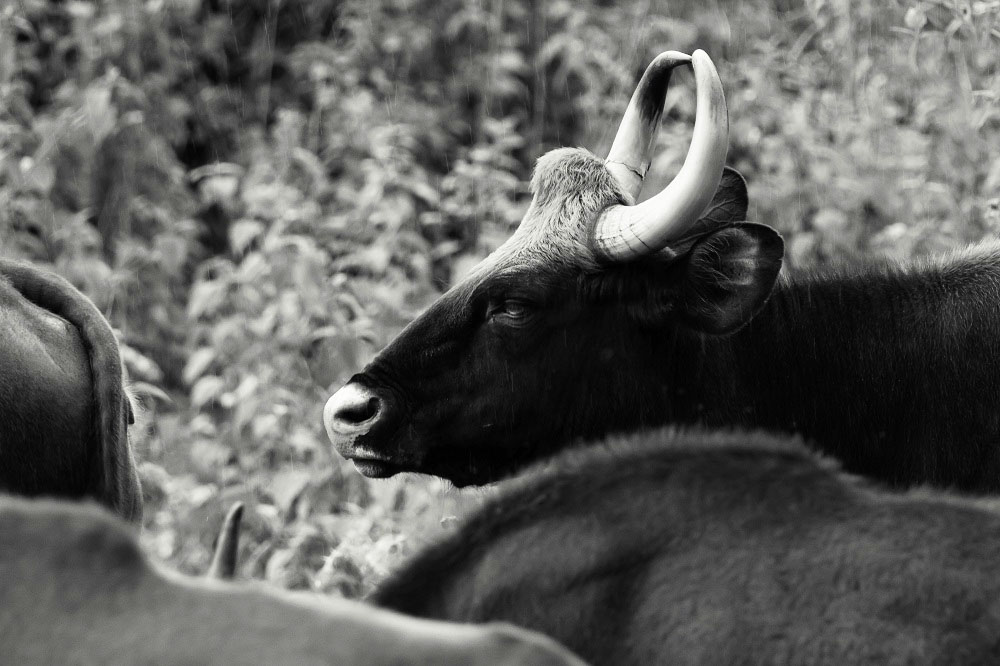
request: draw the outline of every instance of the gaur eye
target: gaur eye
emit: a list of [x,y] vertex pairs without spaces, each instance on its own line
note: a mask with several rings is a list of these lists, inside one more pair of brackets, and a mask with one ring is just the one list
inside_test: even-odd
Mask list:
[[510,299],[490,304],[488,314],[488,318],[492,321],[497,321],[501,323],[516,325],[522,323],[529,317],[531,310],[527,303],[523,301],[514,299]]

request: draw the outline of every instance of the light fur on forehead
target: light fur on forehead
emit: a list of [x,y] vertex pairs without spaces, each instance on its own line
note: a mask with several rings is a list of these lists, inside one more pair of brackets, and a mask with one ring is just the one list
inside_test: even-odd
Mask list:
[[595,270],[598,266],[589,238],[598,214],[608,206],[619,203],[633,203],[605,166],[604,161],[583,148],[561,148],[550,151],[537,160],[531,182],[532,202],[517,230],[506,242],[476,268],[470,278],[475,279],[499,272],[540,265],[549,266],[576,266]]

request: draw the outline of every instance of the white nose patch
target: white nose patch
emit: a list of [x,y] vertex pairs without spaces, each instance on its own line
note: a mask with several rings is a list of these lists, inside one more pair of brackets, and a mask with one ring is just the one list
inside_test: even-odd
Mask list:
[[335,440],[338,435],[355,435],[368,427],[363,423],[357,423],[342,417],[341,415],[363,411],[371,399],[375,398],[374,394],[360,385],[352,382],[339,389],[326,403],[323,416],[325,428],[330,439]]

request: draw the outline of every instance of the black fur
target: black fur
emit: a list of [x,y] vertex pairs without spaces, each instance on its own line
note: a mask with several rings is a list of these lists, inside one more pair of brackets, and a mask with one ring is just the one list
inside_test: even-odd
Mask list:
[[656,431],[568,451],[502,486],[500,493],[471,515],[456,532],[415,557],[378,588],[371,599],[383,607],[422,617],[464,622],[505,620],[546,633],[594,664],[910,664],[991,664],[1000,662],[1000,586],[994,574],[1000,543],[1000,504],[959,498],[924,490],[892,495],[844,473],[797,442],[756,434]]
[[20,494],[95,498],[128,520],[140,522],[142,511],[141,489],[126,430],[132,413],[124,387],[118,344],[110,325],[91,301],[65,280],[49,272],[21,262],[0,259],[0,317],[5,329],[0,355],[0,489]]

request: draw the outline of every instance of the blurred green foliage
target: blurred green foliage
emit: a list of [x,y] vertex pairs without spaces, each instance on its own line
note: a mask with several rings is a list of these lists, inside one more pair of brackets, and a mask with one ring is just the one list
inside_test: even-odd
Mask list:
[[[323,590],[353,597],[364,593],[401,557],[452,524],[484,491],[457,493],[436,480],[411,478],[369,483],[332,452],[321,429],[324,400],[446,285],[503,241],[529,203],[526,183],[534,159],[554,146],[579,145],[606,152],[631,89],[646,63],[660,50],[705,48],[716,60],[727,91],[732,125],[730,159],[751,184],[751,219],[773,225],[786,236],[790,270],[874,255],[905,259],[994,235],[1000,223],[1000,1],[916,0],[864,4],[845,0],[750,0],[733,3],[574,0],[106,0],[102,2],[13,0],[0,7],[0,239],[4,253],[51,265],[92,296],[118,327],[132,384],[146,408],[135,435],[148,497],[145,540],[156,556],[188,572],[206,568],[213,535],[229,502],[248,501],[242,573],[290,587]],[[684,158],[695,107],[688,77],[674,79],[650,182],[666,182]]]

